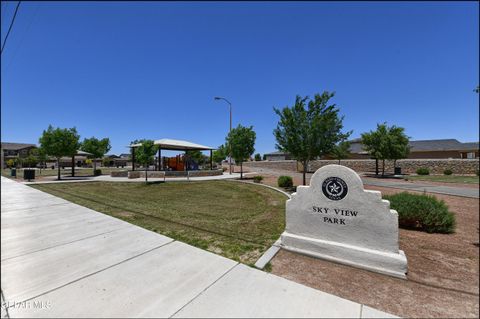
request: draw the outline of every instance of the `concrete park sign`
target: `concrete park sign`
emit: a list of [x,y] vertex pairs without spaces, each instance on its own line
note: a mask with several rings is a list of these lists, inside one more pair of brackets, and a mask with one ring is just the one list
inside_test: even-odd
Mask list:
[[383,200],[379,191],[364,190],[362,181],[357,173],[346,167],[338,165],[327,165],[317,170],[313,175],[309,186],[298,186],[296,191],[286,205],[286,230],[281,237],[282,245],[284,249],[348,265],[402,278],[406,278],[407,268],[407,260],[403,251],[399,250],[398,241],[398,215],[396,211],[390,209],[390,204],[387,200]]

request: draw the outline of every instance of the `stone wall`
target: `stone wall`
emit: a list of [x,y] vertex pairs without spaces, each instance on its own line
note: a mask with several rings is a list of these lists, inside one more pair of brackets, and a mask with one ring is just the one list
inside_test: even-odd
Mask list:
[[223,175],[223,170],[193,170],[188,172],[189,176],[192,177],[213,176]]
[[[479,159],[403,159],[397,161],[397,166],[401,168],[403,174],[415,174],[418,168],[427,168],[430,170],[430,174],[443,174],[444,170],[448,169],[452,170],[453,174],[475,174],[479,168]],[[366,160],[342,160],[340,164],[350,168],[358,172],[375,172],[375,160],[368,159]],[[330,164],[338,164],[338,160],[316,160],[309,163],[308,171],[313,172],[323,166]],[[393,161],[385,161],[385,173],[393,173]],[[382,163],[379,160],[379,170],[381,173]]]
[[138,171],[128,171],[128,177],[129,179],[140,178],[140,172]]
[[[141,178],[145,178],[145,171],[139,171],[128,171],[128,178],[130,179]],[[163,171],[147,171],[147,176],[150,178],[164,178],[165,176],[165,172]]]
[[111,177],[128,177],[128,171],[126,170],[124,171],[112,171],[110,174]]
[[297,161],[293,160],[284,160],[280,161],[254,161],[244,162],[243,165],[245,167],[256,167],[270,169],[278,169],[290,171],[297,171]]
[[[188,173],[188,176],[192,177],[211,176],[217,176],[223,174],[223,170],[194,170],[186,172],[187,171],[147,171],[148,177],[151,178],[164,178],[165,176],[170,177],[186,177]],[[139,170],[135,171],[128,171],[112,172],[111,175],[113,177],[127,177],[131,179],[134,178],[145,178],[145,171]]]
[[[429,169],[431,174],[443,174],[444,169],[450,169],[455,174],[475,174],[479,168],[479,159],[405,159],[397,161],[397,166],[401,167],[403,174],[414,174],[418,168],[424,167]],[[290,171],[294,172],[302,170],[302,165],[293,160],[286,160],[284,161],[258,161],[246,162],[242,165],[246,167],[256,167],[270,169],[274,169]],[[360,173],[365,172],[375,172],[375,160],[369,159],[350,159],[341,161],[341,165],[346,166]],[[338,160],[314,160],[309,163],[308,171],[313,172],[323,166],[330,164],[338,164]],[[385,173],[393,173],[393,161],[386,161]],[[379,170],[381,171],[382,164],[379,160]]]

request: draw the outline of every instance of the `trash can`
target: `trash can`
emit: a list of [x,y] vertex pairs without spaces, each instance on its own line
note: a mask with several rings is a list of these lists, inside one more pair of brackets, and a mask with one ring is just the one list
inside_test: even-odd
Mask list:
[[31,181],[29,180],[35,179],[35,170],[33,169],[24,169],[24,174],[23,179],[26,180]]
[[403,174],[401,172],[401,167],[395,167],[394,170],[394,175],[399,175]]
[[11,175],[12,177],[16,177],[16,168],[11,168]]

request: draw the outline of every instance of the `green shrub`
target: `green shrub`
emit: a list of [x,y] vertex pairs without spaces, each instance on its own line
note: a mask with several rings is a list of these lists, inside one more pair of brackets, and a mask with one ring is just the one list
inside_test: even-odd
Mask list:
[[94,176],[98,176],[102,175],[102,173],[101,169],[95,169],[94,174]]
[[445,169],[443,173],[445,174],[443,175],[452,175],[453,171],[452,173],[452,170],[448,169]]
[[293,182],[292,177],[288,176],[280,176],[278,179],[278,186],[280,187],[284,187],[284,188],[288,187],[292,187],[293,186]]
[[258,175],[253,177],[253,181],[256,183],[260,183],[263,179],[263,176]]
[[418,168],[416,171],[417,174],[420,175],[429,175],[430,173],[429,169],[427,168]]
[[431,233],[450,233],[454,232],[455,226],[455,215],[449,211],[448,207],[443,200],[438,200],[435,196],[413,194],[404,192],[391,195],[385,195],[384,198],[390,201],[390,207],[398,212],[399,218],[399,223],[400,227],[405,228],[421,230]]

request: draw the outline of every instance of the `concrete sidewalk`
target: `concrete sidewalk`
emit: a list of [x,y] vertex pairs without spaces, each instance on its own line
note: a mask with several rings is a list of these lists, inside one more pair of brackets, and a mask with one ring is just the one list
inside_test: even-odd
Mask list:
[[334,296],[249,267],[231,260],[191,246],[42,192],[2,177],[1,182],[1,267],[2,317],[234,317],[347,317],[351,318],[388,317],[392,316],[369,307]]
[[[93,176],[77,177],[62,177],[61,181],[54,178],[47,180],[40,180],[28,182],[21,182],[26,185],[33,184],[39,184],[60,183],[83,182],[101,181],[108,182],[130,182],[145,183],[145,178],[140,178],[130,179],[126,177],[112,177],[108,175],[103,175],[94,177]],[[155,178],[149,177],[148,182],[177,182],[200,181],[221,180],[236,179],[240,177],[239,173],[228,174],[227,172],[222,175],[210,176],[184,177],[177,177]]]

